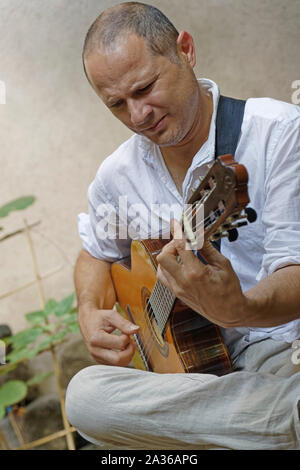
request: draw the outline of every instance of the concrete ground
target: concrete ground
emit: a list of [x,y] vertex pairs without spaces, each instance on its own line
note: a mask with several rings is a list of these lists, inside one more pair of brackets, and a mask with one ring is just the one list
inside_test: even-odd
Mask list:
[[[84,37],[90,24],[103,9],[116,3],[106,0],[52,0],[48,2],[37,0],[0,0],[0,83],[5,84],[7,104],[0,104],[1,179],[0,194],[0,205],[18,197],[31,194],[36,197],[36,202],[24,212],[16,212],[0,222],[5,227],[2,236],[21,227],[25,216],[29,223],[41,221],[32,231],[41,276],[61,268],[43,281],[45,296],[60,299],[73,291],[73,267],[81,245],[77,232],[76,215],[87,208],[86,191],[100,163],[123,141],[130,136],[130,132],[110,115],[88,84],[82,70],[81,53]],[[197,50],[196,75],[213,79],[219,84],[223,94],[241,98],[253,96],[269,96],[291,102],[292,83],[300,77],[300,3],[293,0],[183,0],[153,0],[152,4],[158,7],[172,20],[179,30],[186,29],[194,36]],[[40,299],[36,283],[9,296],[7,293],[34,280],[34,270],[28,243],[23,233],[0,243],[0,323],[8,323],[15,333],[27,325],[23,314],[41,308]]]

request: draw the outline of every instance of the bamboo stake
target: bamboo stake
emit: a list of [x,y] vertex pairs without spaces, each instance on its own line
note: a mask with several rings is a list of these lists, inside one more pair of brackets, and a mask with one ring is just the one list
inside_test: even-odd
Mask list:
[[22,434],[16,419],[15,416],[13,408],[11,411],[10,409],[8,416],[15,433],[21,446],[25,445],[25,442]]
[[[20,291],[28,287],[29,287],[37,282],[37,279],[34,279],[26,284],[0,295],[0,300],[11,295]],[[41,277],[42,280],[47,278],[56,273],[62,269],[63,269],[64,265],[60,265],[60,266],[48,272],[42,276]]]
[[[13,232],[11,232],[0,238],[0,242],[4,241],[4,240],[14,236],[18,234],[23,233],[25,230],[25,228],[21,228]],[[27,226],[29,227],[30,228],[31,228],[41,223],[38,221],[33,223]]]
[[[64,395],[61,383],[61,379],[59,367],[55,351],[55,347],[51,346],[50,350],[51,352],[53,364],[59,395],[64,428],[66,432],[66,438],[69,451],[70,450],[75,450],[75,446],[73,436],[70,430],[71,428],[68,422],[65,410],[65,406]],[[39,292],[41,303],[42,309],[46,308],[45,307],[46,301],[40,276],[35,252],[33,243],[27,223],[26,219],[24,219],[25,229],[26,227],[26,233],[29,244],[34,266],[34,270]]]
[[69,264],[67,265],[74,267],[74,262],[72,262],[66,254],[64,250],[54,241],[45,235],[46,234],[36,229],[35,230],[34,232],[36,233],[50,244],[57,249],[57,250],[61,255],[64,260]]
[[37,447],[60,437],[64,437],[67,433],[72,432],[72,433],[76,431],[77,430],[73,427],[69,427],[71,428],[67,431],[68,430],[62,430],[52,434],[26,444],[25,444],[14,450],[27,450],[32,448]]
[[5,450],[10,450],[9,446],[3,433],[0,427],[0,443],[4,449]]

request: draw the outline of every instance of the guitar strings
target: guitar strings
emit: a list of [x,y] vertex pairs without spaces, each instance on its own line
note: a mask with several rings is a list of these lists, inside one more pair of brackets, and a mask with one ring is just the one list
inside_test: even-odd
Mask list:
[[[141,348],[146,359],[148,364],[147,365],[150,363],[149,358],[151,355],[155,345],[155,343],[150,333],[150,337],[148,341],[145,341],[145,343],[141,342],[140,346],[142,346]],[[182,328],[186,324],[190,324],[190,329],[192,329],[192,324],[190,320],[183,317],[179,322],[177,318],[176,325],[178,328],[179,324]],[[173,302],[176,298],[166,287],[161,284],[160,283],[160,287],[162,287],[167,290],[165,291],[171,295],[172,301],[170,305],[168,306],[169,310],[169,312],[167,316],[168,317],[172,310]],[[148,298],[144,311],[150,312],[149,315],[151,319],[151,312],[153,313],[152,305],[151,304]],[[149,329],[145,328],[144,330],[146,330],[149,336]],[[164,339],[162,336],[162,340],[164,341]],[[165,325],[168,322],[166,321]],[[163,331],[161,331],[162,335]],[[205,325],[202,326],[205,327]],[[198,325],[197,328],[199,328]]]
[[[169,289],[157,280],[150,296],[146,303],[144,310],[144,316],[148,314],[150,324],[154,318],[155,323],[156,322],[159,332],[162,336],[172,310],[176,297]],[[150,340],[144,342],[139,340],[138,341],[139,345],[147,361],[148,361],[154,347],[154,342],[150,335]],[[211,215],[205,218],[196,225],[195,228],[199,227],[202,224],[209,220],[213,223],[211,220],[212,216],[220,215],[220,209],[213,211]],[[196,206],[188,209],[185,214],[185,217],[193,217],[192,213],[194,209],[199,210]],[[145,337],[145,330],[148,334],[148,329],[143,327],[141,332],[143,337]],[[185,324],[184,320],[179,324]],[[156,234],[161,235],[161,231]]]
[[[220,209],[215,209],[217,210],[213,211],[212,212],[210,215],[203,219],[198,222],[194,227],[195,231],[202,225],[204,224],[204,228],[206,222],[211,221],[212,216],[220,216]],[[150,234],[152,235],[151,236],[151,238],[153,239],[160,238],[158,237],[164,235],[164,232],[161,231],[161,230]],[[186,213],[185,216],[188,218],[190,214]],[[191,212],[192,210],[193,212],[193,208],[188,210]],[[199,208],[196,208],[196,212],[198,210],[199,212]],[[181,219],[183,220],[183,215]],[[214,221],[210,222],[213,223]],[[165,234],[167,235],[167,233],[165,233]],[[168,237],[165,238],[168,239]]]
[[[160,334],[162,334],[169,318],[176,296],[165,286],[158,281],[156,283],[153,289],[150,297],[146,304],[145,309],[149,312],[149,316],[150,322],[154,318],[157,324]],[[154,346],[153,342],[150,337],[150,341],[145,343],[145,347],[149,349],[147,345],[152,343],[152,347],[149,351],[150,354]],[[221,216],[219,208],[218,210],[214,211],[213,215]],[[211,215],[203,220],[211,219]],[[183,319],[179,324],[184,324],[185,322]]]
[[[148,341],[147,340],[143,343],[144,342],[139,342],[139,344],[148,363],[149,362],[149,356],[151,356],[153,350],[155,345],[154,341],[150,333],[150,337]],[[146,315],[148,312],[150,320],[153,318],[153,315],[157,320],[156,315],[154,315],[152,303],[148,300],[145,307],[144,314],[146,309]],[[171,304],[167,306],[169,310],[169,311],[165,318],[165,323],[164,323],[166,326],[170,313],[171,313],[173,304],[176,297],[172,295],[172,300]],[[176,322],[176,325],[181,327],[185,324],[189,324],[191,320],[182,318],[181,320]],[[162,336],[162,339],[164,342],[163,333],[164,328],[159,328],[159,330]],[[149,330],[145,327],[143,331],[147,331],[148,335],[149,334]],[[161,286],[166,289],[165,286]],[[171,292],[169,291],[167,290],[167,292]]]
[[[144,318],[148,313],[149,320],[151,325],[153,318],[156,323],[158,327],[159,333],[162,335],[166,325],[169,317],[172,310],[172,307],[176,298],[169,289],[157,280],[150,296],[146,303],[144,310]],[[152,340],[151,335],[149,340],[144,342],[139,340],[139,344],[146,359],[149,361],[149,355],[151,355],[154,345],[153,338]],[[148,328],[142,328],[142,334],[144,338],[145,334],[145,330],[148,334]],[[187,218],[191,214],[185,214]],[[189,212],[192,212],[192,208]]]

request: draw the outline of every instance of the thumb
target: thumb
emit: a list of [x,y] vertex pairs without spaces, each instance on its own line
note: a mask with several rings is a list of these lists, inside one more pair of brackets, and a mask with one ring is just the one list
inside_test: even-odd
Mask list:
[[109,318],[110,323],[115,327],[119,329],[122,333],[129,335],[135,334],[139,330],[139,326],[131,322],[122,316],[122,315],[115,311],[112,311],[113,313]]
[[221,254],[219,250],[215,248],[211,241],[207,240],[206,240],[201,250],[199,250],[201,255],[203,256],[208,263],[208,264],[215,265],[220,266],[218,265],[223,265],[224,261],[226,258]]

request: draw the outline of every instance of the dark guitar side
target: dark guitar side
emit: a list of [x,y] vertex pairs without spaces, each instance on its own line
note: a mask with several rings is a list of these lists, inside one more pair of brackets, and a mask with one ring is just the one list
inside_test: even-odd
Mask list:
[[[147,306],[147,302],[156,282],[156,256],[168,240],[144,240],[140,242],[135,240],[131,245],[131,257],[117,262],[112,265],[112,276],[117,295],[118,301],[128,319],[140,326],[138,337],[143,346],[149,369],[155,372],[164,373],[189,373],[194,372],[209,373],[220,375],[230,372],[231,368],[230,358],[218,327],[209,322],[177,299],[171,313],[162,337],[157,329],[156,322],[151,320]],[[142,368],[140,359],[135,367]]]

